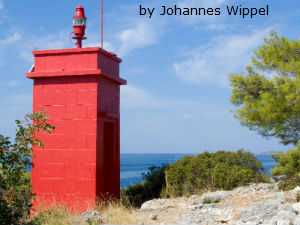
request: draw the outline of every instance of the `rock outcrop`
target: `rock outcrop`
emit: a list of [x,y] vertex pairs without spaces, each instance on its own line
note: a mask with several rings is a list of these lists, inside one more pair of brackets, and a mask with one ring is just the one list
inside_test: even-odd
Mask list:
[[[221,225],[219,224],[238,225],[300,225],[300,202],[296,202],[297,195],[300,191],[300,186],[293,190],[285,192],[278,190],[277,184],[266,184],[251,184],[247,186],[237,188],[231,191],[221,191],[206,193],[200,196],[194,195],[189,198],[159,199],[152,200],[144,203],[139,211],[143,213],[155,214],[155,223],[162,224],[168,224],[172,223],[181,224]],[[212,201],[207,201],[208,198]]]

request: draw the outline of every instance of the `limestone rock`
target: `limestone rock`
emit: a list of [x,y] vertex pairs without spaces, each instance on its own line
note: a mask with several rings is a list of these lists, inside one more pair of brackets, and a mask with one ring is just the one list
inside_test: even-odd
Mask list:
[[[239,187],[230,191],[219,191],[206,193],[201,196],[197,195],[190,196],[189,198],[182,197],[169,199],[155,199],[144,203],[141,208],[142,213],[146,213],[152,221],[151,224],[156,222],[168,224],[174,223],[179,224],[218,225],[224,224],[229,225],[300,225],[300,202],[295,203],[296,194],[300,192],[300,186],[290,191],[279,191],[277,183],[260,183],[258,184],[252,183],[243,187]],[[209,198],[212,201],[204,201]]]
[[171,200],[169,199],[155,199],[148,201],[142,204],[140,211],[145,211],[162,210],[168,209],[170,208],[174,208],[175,203]]
[[300,215],[299,215],[295,217],[294,220],[294,225],[296,225],[300,224]]
[[154,210],[158,208],[162,208],[161,207],[165,202],[165,200],[163,199],[152,199],[154,200],[147,201],[143,203],[140,209],[142,211],[150,210]]
[[300,186],[297,186],[297,187],[293,189],[293,192],[295,195],[300,192]]
[[279,201],[275,200],[265,200],[267,201],[263,201],[252,204],[251,206],[243,211],[242,212],[240,216],[240,220],[246,222],[246,221],[255,222],[263,222],[263,221],[276,215],[280,204]]
[[257,191],[262,190],[268,190],[272,188],[273,186],[274,188],[274,184],[270,183],[252,183],[248,185],[249,189],[252,190],[253,190],[253,189]]
[[230,221],[227,219],[220,218],[216,220],[218,221],[216,222],[221,223],[228,223]]
[[284,193],[282,192],[278,192],[277,195],[277,199],[280,203],[284,203],[286,199]]
[[280,175],[278,176],[273,176],[274,180],[277,182],[278,182],[286,180],[287,176],[286,178],[286,175]]
[[101,217],[98,211],[94,210],[89,210],[85,212],[80,215],[81,218],[88,223],[95,224],[100,224],[101,222]]
[[292,190],[292,194],[294,199],[296,200],[298,195],[300,194],[300,186],[298,186]]
[[228,205],[218,203],[215,203],[211,204],[205,204],[199,205],[199,207],[195,209],[191,210],[186,214],[176,221],[177,224],[203,224],[216,225],[222,223],[230,224],[229,222],[233,220],[231,207]]
[[209,199],[213,201],[218,201],[218,200],[220,201],[226,199],[228,196],[229,198],[230,193],[227,191],[215,191],[217,192],[206,193],[202,195],[199,201],[199,203],[203,203],[206,199]]
[[[291,205],[295,210],[297,213],[298,214],[300,214],[300,202],[295,203],[291,204]],[[300,223],[299,222],[299,224],[300,224]]]
[[156,214],[152,214],[149,216],[151,220],[157,220],[158,215]]
[[282,204],[280,200],[265,200],[253,204],[248,208],[241,212],[240,219],[243,222],[254,222],[263,224],[272,221],[277,221],[277,225],[281,224],[284,225],[287,223],[293,222],[297,214],[297,212],[294,208],[287,204]]

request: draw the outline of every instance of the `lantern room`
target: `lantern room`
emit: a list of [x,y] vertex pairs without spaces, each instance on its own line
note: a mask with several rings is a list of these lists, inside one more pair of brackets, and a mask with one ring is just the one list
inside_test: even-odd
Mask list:
[[72,38],[77,40],[77,48],[81,48],[82,46],[82,40],[84,40],[87,38],[83,36],[85,35],[86,22],[86,18],[84,14],[84,9],[80,4],[76,9],[75,15],[73,18],[73,26],[74,30],[75,31],[71,32],[75,34],[75,37],[72,37]]

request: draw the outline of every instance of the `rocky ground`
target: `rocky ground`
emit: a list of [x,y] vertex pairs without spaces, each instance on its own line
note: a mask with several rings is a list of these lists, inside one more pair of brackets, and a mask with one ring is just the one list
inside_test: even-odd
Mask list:
[[220,191],[208,193],[201,195],[194,195],[188,198],[160,199],[155,199],[144,203],[138,211],[142,219],[141,224],[190,224],[213,225],[225,224],[232,225],[300,225],[300,203],[296,201],[297,195],[300,191],[300,186],[293,190],[285,192],[278,190],[277,184],[251,184],[247,186],[237,188],[231,191]]

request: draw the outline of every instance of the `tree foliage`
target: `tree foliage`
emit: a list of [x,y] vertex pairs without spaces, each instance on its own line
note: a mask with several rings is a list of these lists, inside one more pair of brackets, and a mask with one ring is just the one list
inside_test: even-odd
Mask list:
[[43,146],[43,144],[38,137],[38,132],[50,132],[55,127],[47,123],[48,116],[43,112],[37,112],[32,114],[27,114],[24,121],[16,120],[17,127],[16,134],[14,141],[12,142],[9,137],[0,136],[0,224],[20,224],[25,219],[29,217],[31,205],[31,201],[34,197],[32,191],[30,175],[26,170],[33,165],[31,160],[33,148],[32,150],[32,145]]
[[300,144],[298,144],[297,148],[292,150],[287,151],[286,153],[282,152],[272,154],[272,156],[277,163],[275,166],[275,168],[271,170],[272,175],[277,176],[284,175],[286,176],[286,180],[280,182],[279,187],[280,185],[281,189],[287,190],[295,188],[300,182]]
[[235,117],[239,120],[241,124],[248,127],[252,130],[256,130],[260,134],[265,137],[278,137],[283,144],[292,144],[296,145],[300,139],[300,41],[290,40],[284,37],[279,37],[274,31],[269,38],[265,39],[265,43],[256,50],[252,59],[252,65],[248,66],[246,74],[237,74],[235,73],[229,74],[230,84],[232,88],[231,103],[238,107],[235,111]]

